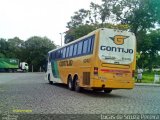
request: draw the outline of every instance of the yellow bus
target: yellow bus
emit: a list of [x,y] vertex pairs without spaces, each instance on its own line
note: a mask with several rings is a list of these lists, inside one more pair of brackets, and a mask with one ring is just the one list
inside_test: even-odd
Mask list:
[[132,89],[134,86],[134,74],[136,62],[136,39],[134,33],[130,32],[119,30],[105,28],[101,28],[89,33],[89,34],[78,39],[57,49],[52,50],[48,52],[48,62],[46,76],[47,80],[51,83],[62,83],[67,84],[70,90],[74,90],[80,92],[82,88],[90,89],[95,90],[102,90],[107,93],[109,93],[115,89]]

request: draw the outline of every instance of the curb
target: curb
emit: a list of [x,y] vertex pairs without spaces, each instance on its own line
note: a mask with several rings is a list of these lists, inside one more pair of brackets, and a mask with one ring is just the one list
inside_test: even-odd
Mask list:
[[153,86],[160,87],[160,84],[150,83],[135,83],[136,86]]

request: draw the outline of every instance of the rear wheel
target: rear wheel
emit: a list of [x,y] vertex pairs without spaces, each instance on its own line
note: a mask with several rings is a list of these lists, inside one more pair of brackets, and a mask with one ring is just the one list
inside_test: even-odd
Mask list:
[[70,76],[68,79],[68,89],[73,90],[74,90],[72,78]]
[[50,74],[48,74],[48,78],[49,84],[53,84],[53,81],[50,81]]
[[112,89],[105,89],[104,92],[107,93],[111,93],[112,91]]
[[74,81],[76,81],[74,83],[74,87],[76,92],[81,92],[82,88],[82,87],[79,86],[79,84],[78,77],[76,77]]

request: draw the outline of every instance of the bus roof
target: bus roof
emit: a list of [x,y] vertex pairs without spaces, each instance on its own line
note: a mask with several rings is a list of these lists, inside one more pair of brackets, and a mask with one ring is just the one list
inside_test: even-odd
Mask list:
[[59,47],[48,52],[49,53],[60,49],[64,47],[77,42],[83,39],[92,35],[101,29],[96,29],[98,30],[95,30],[82,37],[79,38],[69,43],[64,45],[64,46]]
[[[49,51],[48,53],[58,50],[69,45],[77,42],[82,40],[83,39],[92,35],[101,30],[108,29],[112,29],[110,28],[100,28],[98,29],[97,29],[91,32],[86,35],[75,40],[67,44],[66,44],[63,46],[57,48]],[[111,30],[120,31],[124,31],[126,30],[113,29]],[[133,34],[133,33],[132,32],[132,34]]]

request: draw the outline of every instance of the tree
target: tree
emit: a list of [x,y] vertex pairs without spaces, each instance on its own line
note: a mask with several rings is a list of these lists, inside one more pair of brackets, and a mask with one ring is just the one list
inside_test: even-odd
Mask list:
[[100,18],[100,16],[101,6],[92,2],[90,4],[90,10],[88,10],[89,12],[89,17],[88,15],[89,19],[89,22],[87,22],[93,25],[97,24]]
[[116,9],[117,7],[113,6],[120,0],[102,0],[103,3],[100,5],[96,4],[92,2],[90,4],[90,9],[88,10],[80,9],[80,10],[75,12],[73,16],[71,16],[71,20],[67,23],[67,28],[69,28],[70,29],[66,32],[65,39],[65,43],[71,42],[72,41],[87,34],[92,31],[96,29],[104,27],[113,28],[127,29],[129,28],[127,24],[127,28],[118,24],[119,25],[114,25],[111,21],[110,23],[108,22],[114,19],[115,22],[116,18],[117,17],[112,17],[114,16],[113,14],[115,11],[120,14],[121,13],[120,10],[122,9]]
[[77,39],[83,36],[96,29],[95,26],[89,25],[85,24],[87,25],[81,25],[76,28],[73,28],[66,32],[65,38],[64,42],[65,40],[65,43],[68,43]]
[[[65,44],[75,40],[81,37],[86,35],[91,32],[99,28],[101,28],[101,24],[90,25],[86,24],[85,25],[81,25],[75,28],[70,28],[67,32],[66,30],[65,41],[64,39]],[[130,27],[127,25],[121,25],[119,24],[117,25],[106,23],[102,25],[107,28],[113,28],[117,29],[124,30],[128,29]]]
[[141,35],[142,31],[145,35],[150,28],[154,28],[156,23],[160,23],[160,19],[159,14],[160,16],[160,10],[159,5],[160,7],[160,1],[156,0],[124,0],[119,3],[121,4],[117,4],[116,7],[119,6],[120,6],[121,9],[123,14],[119,15],[117,14],[119,13],[115,12],[117,19],[118,20],[122,23],[129,24],[130,26],[130,30],[134,33],[135,33],[137,39],[138,51],[140,51],[140,42],[144,42],[143,39],[144,41],[142,34]]
[[139,66],[144,68],[148,68],[151,73],[153,66],[159,66],[160,64],[158,61],[160,48],[159,46],[160,42],[160,29],[158,30],[153,30],[149,32],[151,33],[145,35],[147,36],[143,37],[145,38],[143,43],[139,44],[141,45],[140,58],[139,58],[137,63],[138,65]]
[[0,38],[0,59],[2,57],[6,57],[7,55],[8,48],[8,44],[6,40],[7,39]]
[[17,58],[21,60],[22,53],[21,55],[22,51],[22,44],[25,42],[17,37],[13,37],[15,38],[8,39],[7,44],[8,42],[8,50],[7,57],[12,58]]
[[34,37],[29,38],[26,42],[25,40],[24,46],[24,50],[22,60],[27,62],[27,64],[28,62],[30,66],[29,67],[30,72],[32,68],[32,64],[34,68],[34,71],[39,71],[40,67],[42,67],[43,68],[45,63],[47,59],[47,55],[48,51],[52,50],[52,49],[56,48],[55,44],[50,40],[46,37],[32,36]]
[[103,27],[103,23],[105,23],[106,21],[106,23],[110,20],[111,16],[113,7],[112,6],[119,0],[102,0],[103,2],[103,4],[101,5],[96,4],[92,2],[90,4],[90,8],[89,10],[81,9],[75,12],[73,16],[71,16],[71,20],[67,23],[67,28],[75,28],[81,25],[92,25],[96,26],[96,25],[101,23],[101,27]]
[[[121,15],[122,14],[122,10],[119,6],[119,0],[102,0],[102,5],[101,6],[103,7],[99,8],[102,10],[100,12],[102,24],[105,23],[109,23],[114,24],[112,23],[116,22],[116,18],[115,15],[119,15],[120,14]],[[115,6],[116,4],[116,8]]]
[[71,21],[67,23],[67,28],[74,28],[80,25],[82,25],[86,23],[87,23],[87,19],[85,22],[85,20],[89,13],[89,11],[84,9],[80,9],[80,10],[75,12],[73,16],[71,16]]

